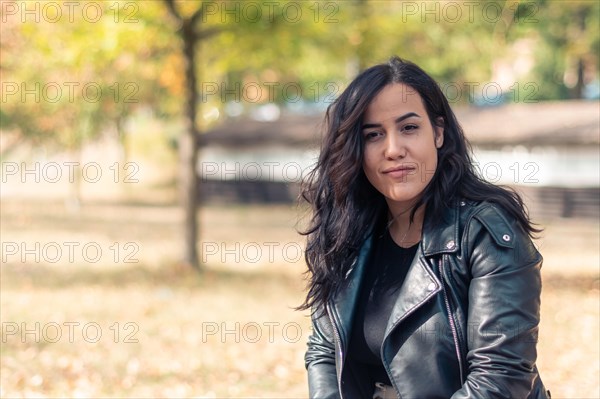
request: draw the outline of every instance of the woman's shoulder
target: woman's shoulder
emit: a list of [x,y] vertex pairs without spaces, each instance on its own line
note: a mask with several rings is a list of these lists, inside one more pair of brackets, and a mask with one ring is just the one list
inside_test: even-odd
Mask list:
[[511,218],[509,213],[496,203],[489,201],[476,201],[458,198],[446,205],[443,211],[428,217],[424,227],[424,253],[429,255],[444,252],[456,252],[463,248],[472,248],[474,242],[479,241],[482,235],[492,236],[496,244],[503,247],[512,247],[513,243],[512,237],[514,237],[518,228],[518,223]]
[[513,233],[518,223],[516,219],[503,207],[497,203],[489,201],[475,201],[461,200],[459,204],[462,209],[461,214],[461,218],[467,224],[475,221],[481,224],[494,235],[502,233]]
[[498,203],[486,200],[480,201],[460,200],[459,205],[463,210],[460,212],[464,225],[469,228],[474,228],[473,224],[478,225],[492,235],[497,244],[506,247],[512,247],[514,241],[510,239],[520,232],[519,224],[515,217],[511,216],[508,210]]
[[530,263],[536,263],[541,260],[541,256],[529,236],[521,227],[518,221],[503,207],[497,203],[489,201],[465,202],[463,215],[464,225],[462,239],[465,256],[471,258],[475,255],[487,254],[499,259],[501,255],[510,257],[514,265]]

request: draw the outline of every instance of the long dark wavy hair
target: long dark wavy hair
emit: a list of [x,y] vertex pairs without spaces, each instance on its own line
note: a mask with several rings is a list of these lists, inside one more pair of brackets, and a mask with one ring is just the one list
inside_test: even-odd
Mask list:
[[496,203],[512,215],[530,236],[541,231],[535,228],[528,215],[527,210],[520,196],[512,190],[488,183],[476,174],[471,157],[472,150],[446,98],[435,80],[415,64],[397,57],[392,57],[388,63],[373,66],[360,73],[328,108],[325,117],[325,133],[318,162],[305,181],[301,196],[312,206],[312,216],[308,229],[301,233],[308,236],[305,257],[308,267],[308,291],[305,301],[297,309],[320,308],[334,295],[356,258],[366,235],[387,209],[385,198],[368,181],[363,170],[364,139],[361,133],[362,119],[366,109],[379,92],[386,86],[393,83],[403,83],[418,92],[423,102],[432,126],[441,126],[444,130],[444,144],[437,150],[438,166],[430,182],[413,208],[410,217],[412,222],[416,209],[425,204],[427,217],[437,218],[458,198],[477,201],[486,200]]

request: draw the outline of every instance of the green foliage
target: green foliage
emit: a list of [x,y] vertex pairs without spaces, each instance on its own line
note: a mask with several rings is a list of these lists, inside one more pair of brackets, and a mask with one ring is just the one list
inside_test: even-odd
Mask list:
[[[177,1],[176,5],[185,16],[191,16],[200,6],[204,12],[197,22],[204,32],[219,32],[197,47],[201,124],[206,127],[221,120],[227,103],[239,101],[246,109],[265,103],[319,103],[326,106],[359,70],[397,55],[420,64],[443,84],[452,83],[466,91],[469,83],[490,81],[494,75],[494,66],[500,59],[510,64],[517,46],[525,42],[533,58],[533,65],[519,83],[534,82],[537,88],[535,99],[564,99],[577,94],[572,87],[577,81],[577,66],[582,63],[584,84],[598,78],[600,52],[600,3],[596,1],[552,1],[420,2],[363,0],[302,2],[285,0],[276,2],[200,1]],[[23,22],[21,13],[3,16],[1,40],[2,108],[0,112],[2,129],[17,128],[24,137],[35,142],[49,142],[73,148],[120,124],[141,107],[149,108],[161,118],[178,118],[182,115],[185,91],[184,68],[180,39],[175,32],[182,27],[168,14],[164,1],[96,2],[103,6],[101,18],[93,22],[82,17],[78,9],[72,22],[65,15],[56,23],[43,18],[36,23],[30,16]],[[21,87],[34,91],[38,84],[39,102],[32,93],[24,94]],[[62,96],[55,95],[55,85],[62,89]],[[96,101],[94,92],[103,92]],[[16,2],[22,9],[26,2]]]
[[82,18],[81,14],[73,13],[73,22],[65,15],[56,23],[42,12],[38,22],[32,18],[23,22],[18,17],[8,18],[9,24],[3,26],[3,37],[6,33],[10,37],[3,45],[2,69],[3,79],[3,126],[16,127],[25,137],[36,142],[52,143],[60,147],[77,148],[84,142],[99,136],[104,130],[122,122],[141,104],[161,106],[163,96],[171,85],[168,81],[162,87],[159,79],[166,56],[171,52],[166,50],[172,41],[167,30],[151,29],[146,22],[159,20],[162,9],[149,6],[142,7],[131,7],[135,3],[99,2],[103,7],[98,18]]
[[587,72],[583,83],[589,83],[594,76],[597,80],[600,66],[600,2],[594,1],[575,1],[563,2],[543,0],[537,0],[534,4],[540,15],[537,19],[536,29],[530,32],[536,39],[536,63],[531,75],[535,79],[541,84],[538,99],[543,100],[562,99],[577,96],[573,91],[577,79],[576,75],[577,63],[581,60],[584,64]]

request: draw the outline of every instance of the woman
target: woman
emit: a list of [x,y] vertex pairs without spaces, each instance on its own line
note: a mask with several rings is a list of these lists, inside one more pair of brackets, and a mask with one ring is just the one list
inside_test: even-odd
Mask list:
[[312,309],[313,330],[305,357],[311,398],[549,398],[535,366],[541,290],[540,270],[542,259],[529,238],[538,231],[529,220],[521,198],[516,193],[485,182],[476,175],[470,156],[470,147],[444,95],[434,80],[415,64],[395,57],[387,64],[376,65],[362,72],[330,107],[326,117],[326,134],[320,157],[303,193],[313,210],[306,251],[309,281],[307,298],[300,309]]

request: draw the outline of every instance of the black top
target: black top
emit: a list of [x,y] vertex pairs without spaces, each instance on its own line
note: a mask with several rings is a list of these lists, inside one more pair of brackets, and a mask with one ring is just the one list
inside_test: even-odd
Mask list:
[[354,317],[348,353],[348,360],[354,363],[357,368],[367,375],[371,382],[368,386],[373,387],[375,382],[380,382],[391,385],[389,378],[382,363],[380,349],[382,345],[386,326],[397,297],[397,292],[400,288],[418,248],[418,243],[409,248],[402,248],[394,242],[387,228],[382,235],[376,241],[372,256],[366,266],[365,275]]

